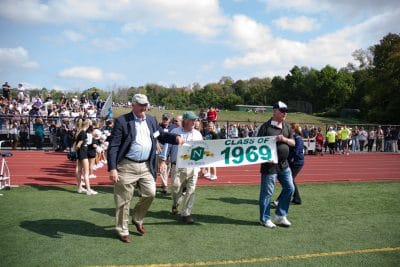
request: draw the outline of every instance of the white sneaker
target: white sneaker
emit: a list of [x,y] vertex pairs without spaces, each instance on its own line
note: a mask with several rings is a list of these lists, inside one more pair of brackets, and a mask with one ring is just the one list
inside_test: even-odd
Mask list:
[[215,175],[211,175],[209,179],[212,180],[216,180],[218,177]]
[[89,179],[93,179],[98,177],[94,174],[90,174],[89,177]]
[[89,195],[97,195],[98,193],[98,192],[91,189],[87,191],[86,194]]
[[276,227],[276,225],[270,220],[265,221],[267,222],[261,222],[260,220],[260,224],[265,227],[270,228],[271,228],[271,229]]
[[286,216],[281,216],[275,215],[273,219],[276,225],[278,225],[282,226],[287,227],[291,226],[291,224],[289,220],[288,220]]
[[204,174],[205,179],[206,178],[210,178],[211,176],[211,174],[207,172],[208,173]]
[[79,187],[81,188],[78,188],[77,192],[81,194],[82,193],[87,193],[87,190],[85,188]]

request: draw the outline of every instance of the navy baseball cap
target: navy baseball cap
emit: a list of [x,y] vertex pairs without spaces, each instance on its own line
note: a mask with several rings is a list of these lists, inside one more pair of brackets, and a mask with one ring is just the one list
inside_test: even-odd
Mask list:
[[288,111],[288,107],[287,106],[284,102],[280,101],[276,102],[273,106],[273,109],[280,109],[278,110],[282,112],[286,112]]

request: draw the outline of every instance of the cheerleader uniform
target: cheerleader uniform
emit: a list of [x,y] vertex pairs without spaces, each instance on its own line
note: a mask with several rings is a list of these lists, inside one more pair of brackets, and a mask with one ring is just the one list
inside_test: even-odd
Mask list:
[[82,142],[82,143],[80,147],[76,149],[77,155],[77,160],[89,159],[88,158],[88,150],[87,139],[87,135],[86,131],[80,131],[80,132],[77,137],[76,142],[77,145],[81,140]]

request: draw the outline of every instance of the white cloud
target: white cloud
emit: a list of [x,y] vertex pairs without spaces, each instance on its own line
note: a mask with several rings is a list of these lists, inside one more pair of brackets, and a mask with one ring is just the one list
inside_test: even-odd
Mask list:
[[[141,30],[151,28],[160,28],[173,29],[203,37],[215,36],[226,21],[220,11],[218,0],[204,0],[200,1],[184,0],[149,0],[145,1],[137,0],[116,0],[112,1],[106,0],[89,1],[69,0],[49,0],[45,2],[34,0],[28,1],[2,0],[0,3],[0,17],[4,17],[12,20],[17,20],[31,22],[38,22],[64,24],[70,24],[79,23],[83,21],[117,21],[125,24],[123,30],[131,30],[139,25]],[[21,16],[21,10],[25,11]]]
[[229,31],[233,38],[232,42],[234,46],[239,47],[245,49],[257,49],[266,45],[272,38],[272,36],[269,27],[261,24],[246,16],[242,15],[235,15],[232,20]]
[[297,1],[289,0],[261,0],[261,2],[265,2],[267,10],[269,11],[276,10],[294,10],[306,12],[314,12],[322,9],[324,5],[323,0],[320,1],[316,0],[295,0]]
[[[355,17],[368,17],[395,10],[399,10],[400,6],[398,0],[386,0],[382,1],[370,0],[323,0],[322,6],[323,6],[333,14],[346,18],[351,19]],[[316,1],[315,4],[319,4]]]
[[34,21],[41,22],[45,22],[50,14],[49,11],[49,6],[45,4],[41,4],[39,0],[33,0],[29,1],[29,0],[22,1],[6,0],[2,0],[0,3],[0,16],[13,20]]
[[69,40],[73,42],[79,42],[84,40],[85,38],[85,36],[75,31],[71,30],[65,30],[63,33],[64,36]]
[[[243,30],[235,30],[231,31],[232,37],[235,42],[234,47],[241,47],[241,54],[236,56],[226,58],[223,65],[228,68],[253,67],[263,68],[267,74],[275,71],[274,75],[282,75],[279,70],[288,70],[295,65],[315,67],[320,68],[328,64],[332,65],[338,68],[346,66],[348,62],[354,61],[351,54],[354,50],[361,48],[365,48],[376,43],[389,32],[397,32],[399,23],[400,14],[400,10],[394,10],[371,18],[361,23],[341,29],[331,33],[325,34],[307,41],[303,42],[280,38],[270,35],[268,30],[268,26],[260,24],[250,18],[244,17],[240,19],[234,19],[231,26],[236,29],[247,29],[247,33]],[[258,45],[250,45],[254,43]]]
[[39,68],[39,64],[37,62],[29,60],[29,55],[28,51],[24,48],[19,46],[20,47],[12,48],[0,48],[0,67],[1,69],[5,69],[13,67],[29,69],[35,69]]
[[143,23],[133,22],[132,23],[128,23],[124,24],[122,28],[122,32],[127,33],[133,32],[146,33],[148,30],[144,24]]
[[279,28],[285,30],[287,30],[301,33],[302,32],[308,32],[313,30],[317,28],[318,26],[315,19],[309,17],[303,16],[296,17],[290,18],[285,16],[278,19],[274,21],[274,24]]
[[127,78],[122,74],[114,72],[104,72],[101,68],[88,66],[76,66],[60,71],[58,74],[58,76],[65,78],[84,79],[82,80],[94,81],[111,80],[115,81],[120,80],[124,80]]
[[177,29],[189,33],[204,37],[215,36],[219,31],[221,26],[225,25],[226,21],[224,17],[220,13],[218,1],[214,0],[191,1],[173,0],[168,1],[162,0],[151,0],[149,1],[144,1],[147,9],[151,15],[152,12],[155,17],[151,18],[157,27]]
[[103,72],[100,68],[94,67],[81,66],[78,66],[70,68],[61,71],[60,73],[59,71],[59,76],[65,78],[75,78],[87,80],[92,81],[99,81],[103,79]]
[[294,11],[306,13],[314,13],[327,12],[333,15],[350,20],[360,16],[365,18],[366,17],[375,15],[396,9],[399,9],[399,0],[386,0],[382,1],[370,0],[295,0],[297,1],[289,0],[258,0],[265,3],[267,11],[273,12],[277,10]]

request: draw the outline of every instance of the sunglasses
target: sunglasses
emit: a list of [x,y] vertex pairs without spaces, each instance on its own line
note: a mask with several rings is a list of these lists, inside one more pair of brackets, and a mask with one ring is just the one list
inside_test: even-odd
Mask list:
[[279,108],[278,110],[282,113],[287,113],[287,109],[283,108]]

